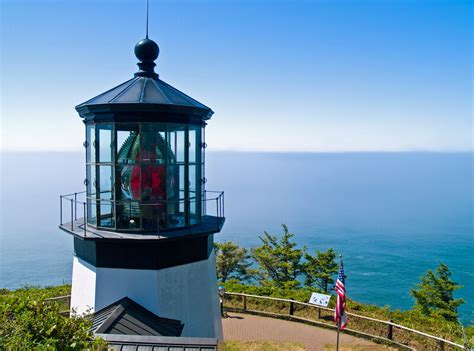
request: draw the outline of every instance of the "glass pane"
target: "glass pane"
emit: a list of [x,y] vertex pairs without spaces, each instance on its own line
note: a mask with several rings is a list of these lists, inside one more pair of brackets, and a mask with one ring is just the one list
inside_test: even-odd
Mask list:
[[87,125],[86,128],[86,162],[89,163],[91,162],[95,162],[95,154],[96,153],[92,152],[94,149],[95,134],[95,130],[94,125]]
[[149,164],[164,164],[165,162],[167,146],[166,143],[165,125],[161,124],[142,124],[140,133],[141,149],[141,162]]
[[185,126],[181,125],[175,125],[171,124],[167,126],[169,131],[168,134],[168,143],[169,147],[168,162],[170,164],[179,163],[183,163],[185,160]]
[[117,216],[117,228],[120,229],[135,230],[139,230],[141,225],[140,220],[140,205],[138,201],[121,201],[116,204]]
[[118,200],[140,200],[140,167],[131,165],[122,165],[117,167],[117,194]]
[[96,224],[96,218],[97,212],[96,214],[97,209],[96,207],[96,203],[94,199],[87,199],[87,223],[95,226]]
[[99,144],[99,162],[112,162],[112,125],[98,125],[97,128],[98,128]]
[[194,197],[198,195],[200,191],[200,185],[201,181],[200,176],[200,166],[196,165],[189,165],[189,181],[190,197]]
[[143,230],[152,230],[154,231],[158,229],[159,223],[164,223],[164,218],[165,212],[163,212],[164,205],[163,203],[149,202],[140,202],[140,206],[142,225]]
[[179,166],[168,166],[167,171],[167,218],[167,223],[168,227],[182,226],[185,225],[184,210],[184,178],[185,168],[184,164]]
[[202,128],[201,133],[201,143],[200,147],[201,153],[201,159],[200,161],[202,166],[201,169],[201,176],[200,174],[201,180],[201,184],[202,184],[201,188],[201,192],[204,193],[205,189],[205,180],[206,182],[205,175],[206,175],[205,170],[205,152],[206,148],[203,146],[207,145],[205,143],[205,128]]
[[190,126],[189,135],[189,163],[196,163],[197,161],[197,154],[198,146],[197,144],[199,140],[199,138],[197,138],[197,134],[196,127],[194,126]]
[[190,216],[191,224],[195,224],[200,221],[201,213],[201,206],[200,202],[201,194],[201,179],[199,174],[201,169],[200,165],[189,165],[189,194]]
[[155,202],[162,201],[166,200],[166,167],[163,165],[142,165],[141,170],[141,201]]
[[117,135],[117,151],[116,162],[122,164],[134,163],[138,163],[139,159],[139,152],[140,148],[138,128],[138,124],[136,125],[116,125]]
[[105,201],[100,201],[100,208],[99,206],[100,213],[99,215],[100,221],[98,225],[99,226],[101,227],[112,228],[116,225],[114,224],[113,211],[113,206],[111,202]]
[[96,166],[94,165],[86,165],[86,184],[87,196],[90,197],[95,197],[96,193]]
[[185,162],[185,147],[186,149],[187,145],[185,145],[185,131],[183,130],[179,130],[181,131],[177,131],[177,149],[176,154],[177,162],[180,163]]
[[100,192],[100,199],[102,199],[109,200],[113,198],[112,194],[113,176],[113,167],[111,166],[99,166]]

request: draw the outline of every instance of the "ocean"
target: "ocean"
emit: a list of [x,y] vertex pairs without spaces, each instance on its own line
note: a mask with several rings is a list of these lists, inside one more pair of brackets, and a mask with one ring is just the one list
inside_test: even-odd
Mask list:
[[[343,255],[347,277],[346,284],[348,295],[356,301],[408,310],[414,303],[408,292],[427,270],[436,268],[439,262],[447,263],[453,273],[452,279],[464,286],[454,294],[467,300],[459,311],[463,322],[474,322],[474,222],[474,176],[474,153],[284,153],[208,152],[206,159],[207,190],[225,190],[225,207],[226,221],[223,231],[215,236],[216,241],[232,240],[246,247],[259,245],[259,237],[264,231],[281,235],[281,224],[287,224],[297,243],[312,252],[333,248]],[[0,167],[1,182],[0,221],[0,287],[13,289],[25,285],[54,285],[71,281],[72,238],[58,229],[59,215],[59,195],[83,190],[84,158],[83,153],[2,153]]]

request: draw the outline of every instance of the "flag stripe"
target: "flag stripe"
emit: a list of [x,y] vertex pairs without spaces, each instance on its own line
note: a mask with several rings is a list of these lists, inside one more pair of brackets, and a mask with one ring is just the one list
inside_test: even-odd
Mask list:
[[346,304],[345,300],[346,298],[345,281],[343,265],[342,259],[341,259],[338,278],[335,285],[336,297],[336,303],[334,319],[335,323],[340,326],[341,331],[346,327],[347,323],[346,313],[345,312]]

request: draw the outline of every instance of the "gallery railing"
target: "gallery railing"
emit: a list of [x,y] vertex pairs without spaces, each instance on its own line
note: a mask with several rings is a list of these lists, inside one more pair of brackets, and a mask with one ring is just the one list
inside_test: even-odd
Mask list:
[[[83,232],[84,237],[91,231],[95,233],[99,230],[113,230],[117,229],[131,233],[145,230],[152,233],[170,229],[181,229],[197,224],[204,223],[208,226],[220,226],[225,215],[224,210],[224,192],[204,190],[200,197],[191,197],[174,201],[120,201],[96,199],[86,196],[85,191],[60,196],[60,227],[72,232]],[[96,207],[103,207],[107,209],[108,214],[91,216],[91,213],[96,214]],[[127,226],[118,226],[119,221]],[[120,216],[116,213],[120,211]]]

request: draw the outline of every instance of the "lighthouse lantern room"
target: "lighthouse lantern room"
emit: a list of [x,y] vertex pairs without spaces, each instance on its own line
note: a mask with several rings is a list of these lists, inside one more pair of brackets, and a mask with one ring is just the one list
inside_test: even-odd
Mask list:
[[177,320],[183,323],[182,336],[213,337],[222,338],[222,334],[213,249],[213,235],[221,230],[224,222],[224,197],[222,192],[205,191],[205,125],[214,112],[209,108],[161,80],[154,70],[159,51],[158,45],[147,37],[136,44],[135,49],[139,70],[133,78],[75,107],[85,125],[86,176],[84,182],[85,192],[61,196],[61,219],[60,228],[74,236],[74,249],[71,306],[75,313],[95,312],[127,297],[159,316]]

